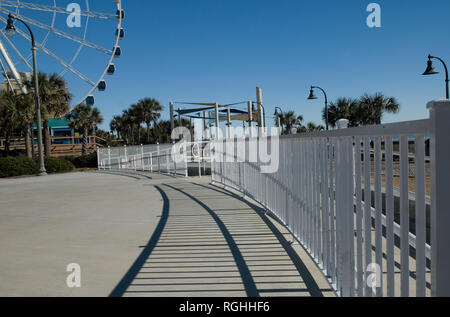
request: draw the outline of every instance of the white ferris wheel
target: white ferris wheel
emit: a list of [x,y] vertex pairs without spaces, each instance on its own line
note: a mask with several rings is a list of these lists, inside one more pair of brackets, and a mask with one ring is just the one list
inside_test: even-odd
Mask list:
[[5,30],[9,13],[26,23],[32,28],[38,53],[38,68],[40,72],[55,73],[64,78],[75,97],[76,105],[84,102],[91,105],[95,102],[94,91],[105,91],[107,87],[106,75],[113,75],[116,71],[114,60],[120,57],[122,53],[119,43],[124,37],[125,33],[122,24],[125,14],[120,0],[0,0],[0,63],[3,81],[2,87],[7,85],[12,89],[26,91],[26,87],[22,83],[23,76],[30,75],[33,69],[30,34],[22,23],[15,23],[15,36],[10,38]]

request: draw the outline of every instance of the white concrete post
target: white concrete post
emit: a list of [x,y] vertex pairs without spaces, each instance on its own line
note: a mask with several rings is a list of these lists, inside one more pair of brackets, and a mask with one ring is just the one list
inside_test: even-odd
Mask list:
[[443,297],[450,297],[450,227],[450,197],[449,193],[450,181],[450,100],[437,100],[428,103],[427,107],[430,112],[430,118],[432,126],[430,135],[431,159],[431,255],[431,292],[432,296]]
[[349,120],[347,119],[339,119],[337,122],[337,128],[340,129],[344,129],[348,128],[349,124]]

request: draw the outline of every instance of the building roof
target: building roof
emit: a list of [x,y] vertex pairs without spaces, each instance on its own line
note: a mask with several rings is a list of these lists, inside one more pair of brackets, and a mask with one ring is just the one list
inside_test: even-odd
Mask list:
[[[49,128],[69,128],[69,123],[68,121],[64,119],[60,119],[50,118],[49,121]],[[34,122],[33,127],[34,128],[36,128],[36,124]]]

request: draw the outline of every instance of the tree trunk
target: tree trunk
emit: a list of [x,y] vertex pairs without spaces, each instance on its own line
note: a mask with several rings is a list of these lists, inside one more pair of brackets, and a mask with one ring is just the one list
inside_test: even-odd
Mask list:
[[138,139],[137,142],[138,140],[137,144],[141,143],[141,125],[138,125]]
[[150,123],[147,123],[147,141],[150,145]]
[[24,130],[25,134],[25,142],[26,154],[28,158],[32,158],[32,148],[30,132],[29,124],[26,124],[26,126]]
[[5,136],[5,140],[4,144],[5,150],[4,149],[5,153],[5,156],[8,157],[10,153],[10,133],[7,132]]
[[45,156],[50,156],[51,154],[51,141],[50,130],[48,124],[49,123],[48,119],[45,119],[43,122],[43,128],[44,150]]
[[87,148],[88,134],[88,130],[86,127],[83,132],[83,137],[82,150],[82,154],[83,156],[87,155]]
[[33,123],[30,123],[28,129],[29,127],[30,135],[31,143],[31,147],[32,157],[35,157],[35,144]]

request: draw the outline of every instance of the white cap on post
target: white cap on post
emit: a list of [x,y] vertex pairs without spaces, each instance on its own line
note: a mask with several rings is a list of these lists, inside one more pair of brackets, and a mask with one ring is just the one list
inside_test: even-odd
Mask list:
[[338,120],[336,124],[337,124],[337,128],[340,129],[344,129],[348,128],[349,124],[349,120],[347,119],[341,119],[339,120]]

